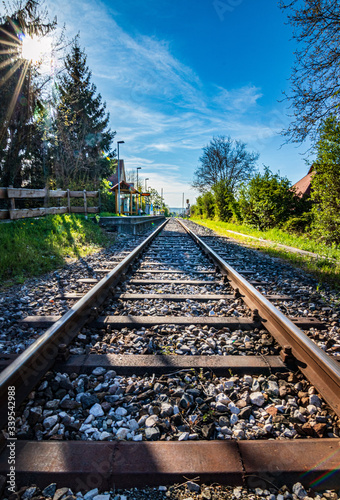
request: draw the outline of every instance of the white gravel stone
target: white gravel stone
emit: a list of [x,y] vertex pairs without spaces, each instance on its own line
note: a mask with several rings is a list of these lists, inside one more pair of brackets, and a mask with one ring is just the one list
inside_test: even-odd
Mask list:
[[230,380],[228,380],[224,383],[225,389],[229,390],[233,388],[234,386],[234,381]]
[[136,442],[144,440],[143,439],[143,435],[141,434],[136,434],[138,435],[134,435],[132,439],[132,440]]
[[92,372],[93,375],[98,376],[102,375],[106,373],[106,369],[103,367],[96,367]]
[[126,439],[129,432],[129,429],[121,427],[120,427],[117,432],[116,434],[116,438],[120,440]]
[[228,407],[231,413],[234,414],[238,415],[240,413],[240,409],[236,406],[234,406],[236,405],[232,402],[228,404]]
[[312,415],[316,413],[317,413],[317,409],[315,405],[308,405],[307,407],[307,411],[308,411],[310,415]]
[[131,419],[128,423],[128,425],[131,431],[135,431],[136,430],[139,428],[139,424],[138,423],[135,419]]
[[95,403],[90,409],[90,414],[91,414],[96,417],[99,417],[104,415],[104,412],[100,404],[99,403]]
[[230,418],[230,423],[231,425],[235,425],[238,421],[238,416],[236,414],[232,414]]
[[47,430],[49,430],[53,428],[58,421],[58,415],[53,415],[44,419],[43,424],[44,428]]
[[110,437],[112,437],[112,433],[106,432],[108,431],[103,431],[102,433],[101,431],[100,437],[100,441],[103,441],[109,438]]
[[250,399],[251,403],[257,405],[257,406],[261,406],[264,404],[265,400],[265,399],[262,393],[260,392],[254,392],[250,394]]
[[294,418],[297,419],[302,422],[305,423],[307,420],[304,416],[299,410],[295,410],[294,414]]
[[96,488],[89,491],[85,494],[84,495],[84,500],[92,500],[99,492],[98,488]]
[[166,415],[169,416],[171,416],[174,412],[172,405],[168,403],[163,402],[161,405],[161,412]]
[[273,427],[271,424],[265,424],[263,428],[267,433],[270,433],[272,431]]
[[128,412],[127,411],[126,409],[122,407],[118,407],[115,412],[115,415],[122,417],[126,416]]
[[295,485],[294,483],[292,490],[295,495],[300,499],[305,499],[303,498],[307,497],[307,493],[302,484],[300,483],[296,483]]
[[311,394],[309,397],[309,404],[312,405],[313,405],[319,408],[321,407],[321,401],[319,397],[315,394]]
[[274,396],[278,396],[279,394],[279,389],[278,385],[276,381],[269,380],[267,384],[267,389],[266,389],[268,393],[269,394]]
[[179,441],[185,441],[189,439],[189,433],[187,432],[183,432],[179,435],[178,440]]
[[235,429],[233,433],[236,439],[243,439],[245,436],[245,434],[243,430],[241,429]]
[[152,415],[148,417],[145,422],[145,427],[149,428],[154,426],[155,425],[156,425],[159,420],[159,417],[156,415]]

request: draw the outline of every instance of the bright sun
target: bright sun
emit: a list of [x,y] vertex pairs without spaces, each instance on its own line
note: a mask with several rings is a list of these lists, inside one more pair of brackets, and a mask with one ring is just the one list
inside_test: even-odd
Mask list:
[[30,37],[28,35],[23,38],[22,43],[22,58],[26,59],[34,64],[37,64],[43,60],[44,56],[48,55],[48,53],[51,53],[51,40],[42,39],[36,36]]

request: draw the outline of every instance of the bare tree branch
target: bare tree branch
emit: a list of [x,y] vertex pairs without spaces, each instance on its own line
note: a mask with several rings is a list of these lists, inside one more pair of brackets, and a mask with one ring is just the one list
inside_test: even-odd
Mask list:
[[254,152],[247,152],[245,143],[241,141],[234,141],[229,137],[219,136],[212,139],[209,144],[203,149],[203,153],[200,159],[201,164],[196,170],[194,174],[194,180],[192,185],[202,193],[208,191],[221,181],[224,181],[225,186],[230,192],[234,192],[241,183],[248,180],[255,171],[255,165],[259,155]]
[[314,142],[325,117],[332,115],[339,116],[340,93],[340,5],[338,0],[293,0],[288,2],[280,0],[280,8],[287,13],[288,21],[293,26],[293,38],[298,42],[298,48],[295,54],[296,58],[290,79],[291,83],[291,91],[289,95],[285,94],[285,98],[290,104],[292,123],[283,133],[288,142],[302,143],[309,135]]

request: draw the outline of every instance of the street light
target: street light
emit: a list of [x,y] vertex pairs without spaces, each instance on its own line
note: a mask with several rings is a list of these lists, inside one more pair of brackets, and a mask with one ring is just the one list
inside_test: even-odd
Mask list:
[[120,217],[121,213],[120,196],[120,173],[119,156],[119,144],[122,144],[126,141],[117,141],[118,157],[118,200],[119,214]]
[[[150,178],[145,178],[145,194],[147,191],[147,182],[149,179]],[[148,207],[149,205],[149,199],[146,203],[145,201],[145,209],[147,205]]]
[[[140,168],[142,167],[136,167],[137,175],[137,183],[136,188],[138,193],[138,170],[142,169]],[[137,192],[137,194],[137,215],[138,213],[138,199],[139,197]],[[140,200],[139,201],[140,203]]]

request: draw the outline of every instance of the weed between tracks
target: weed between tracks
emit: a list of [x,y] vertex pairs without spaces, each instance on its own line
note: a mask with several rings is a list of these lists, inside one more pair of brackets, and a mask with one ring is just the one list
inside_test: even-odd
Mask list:
[[62,266],[67,258],[78,258],[99,251],[102,247],[107,246],[109,239],[99,226],[79,215],[50,215],[43,218],[22,220],[0,225],[0,286],[9,286],[15,283],[23,283],[28,277],[37,276]]
[[[274,257],[278,257],[286,260],[295,266],[313,274],[320,284],[330,284],[338,289],[340,288],[340,249],[323,245],[305,236],[300,236],[292,235],[278,229],[274,229],[262,232],[246,226],[204,219],[199,219],[191,218],[193,222],[213,230],[219,235],[225,236],[242,242],[255,249]],[[315,258],[307,255],[297,254],[273,245],[272,243],[277,243],[293,247],[321,255],[323,257]],[[228,232],[228,230],[239,232],[264,239],[260,242]]]

